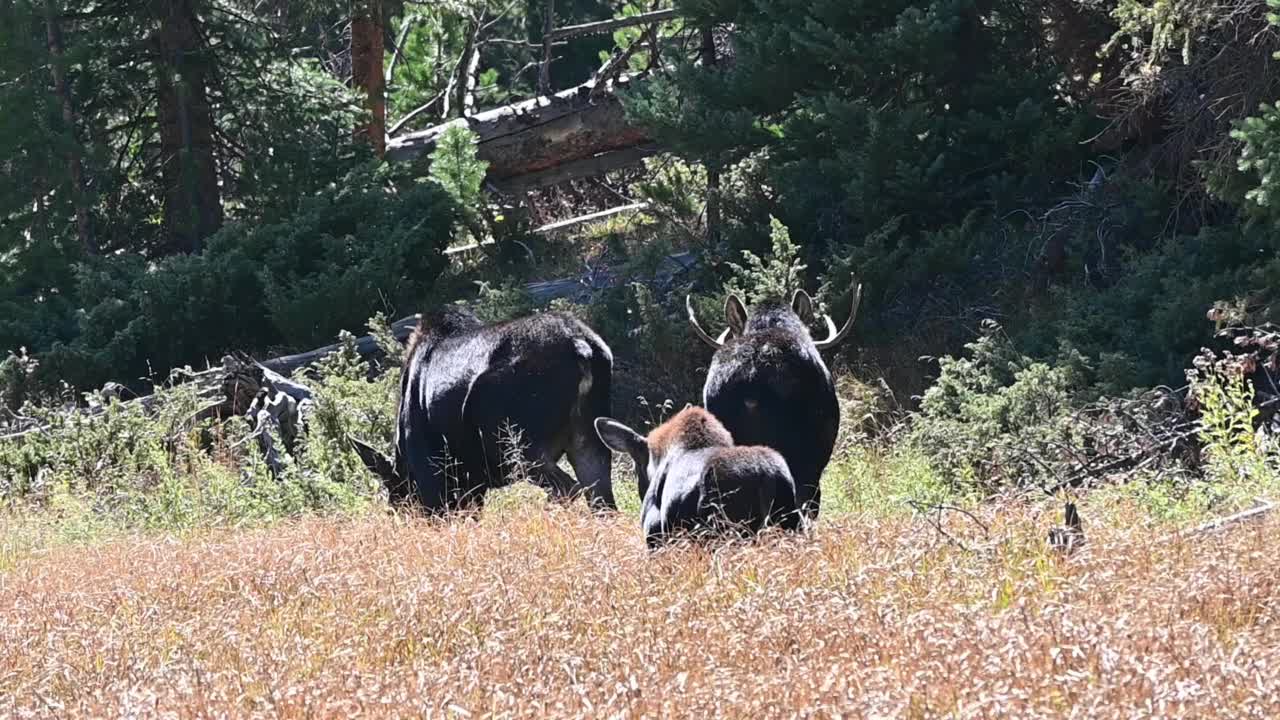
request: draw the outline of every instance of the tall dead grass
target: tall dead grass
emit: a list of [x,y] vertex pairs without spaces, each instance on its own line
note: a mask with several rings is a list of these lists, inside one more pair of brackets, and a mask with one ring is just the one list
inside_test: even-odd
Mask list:
[[1151,531],[1093,529],[1087,547],[1069,561],[1049,556],[1040,541],[1047,522],[1018,510],[988,511],[989,535],[962,517],[946,524],[954,542],[918,522],[849,518],[825,525],[812,537],[777,537],[717,550],[680,548],[649,555],[632,517],[597,518],[576,509],[520,505],[447,524],[384,516],[350,520],[306,520],[262,530],[213,532],[183,539],[141,537],[30,555],[0,575],[0,715],[43,717],[353,717],[357,716],[506,717],[1280,717],[1280,674],[1276,522],[1241,529],[1197,543],[1161,543]]

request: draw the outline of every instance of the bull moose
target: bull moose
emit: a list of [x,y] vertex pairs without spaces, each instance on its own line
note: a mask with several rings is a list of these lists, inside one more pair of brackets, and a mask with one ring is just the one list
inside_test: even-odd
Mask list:
[[[611,412],[612,353],[597,333],[569,314],[547,312],[487,327],[468,309],[452,304],[424,316],[410,339],[402,372],[394,454],[391,460],[367,444],[351,439],[356,451],[367,467],[382,478],[394,503],[410,500],[414,495],[423,508],[432,513],[482,505],[486,490],[509,484],[517,462],[555,498],[566,499],[585,491],[593,506],[616,509],[610,477],[611,455],[594,430],[593,419]],[[556,465],[567,452],[577,481]]]
[[642,522],[647,542],[651,548],[672,537],[690,533],[706,536],[758,531],[770,520],[789,530],[800,526],[793,479],[781,454],[769,448],[735,446],[728,430],[710,413],[700,407],[688,407],[645,436],[606,416],[595,419],[598,435],[611,450],[629,455],[634,462],[642,505]]
[[832,454],[839,429],[840,415],[833,379],[819,352],[837,346],[849,333],[858,312],[862,289],[860,284],[854,291],[850,316],[839,331],[829,315],[822,315],[829,331],[826,339],[814,342],[807,327],[815,320],[813,301],[804,290],[796,290],[789,305],[779,301],[764,302],[749,310],[736,294],[726,299],[725,312],[728,328],[715,339],[700,326],[690,298],[685,299],[691,328],[701,340],[716,349],[704,387],[704,406],[724,424],[737,444],[769,446],[783,455],[794,479],[798,504],[807,519],[816,518],[820,504],[820,480]]

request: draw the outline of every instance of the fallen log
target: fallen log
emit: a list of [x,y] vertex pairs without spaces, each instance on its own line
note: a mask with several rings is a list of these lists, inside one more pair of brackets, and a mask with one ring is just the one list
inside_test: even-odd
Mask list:
[[651,157],[661,152],[661,147],[653,144],[644,144],[633,147],[610,151],[577,160],[570,161],[548,169],[524,174],[496,181],[491,184],[503,193],[513,195],[557,185],[574,180],[599,176],[611,171],[639,165],[645,158]]
[[[445,132],[454,127],[467,127],[477,135],[477,157],[488,163],[488,179],[499,187],[507,180],[552,170],[580,161],[589,161],[614,152],[651,144],[651,134],[629,122],[616,92],[633,84],[633,77],[623,76],[597,91],[595,79],[547,97],[539,97],[460,118],[434,127],[395,138],[388,143],[386,158],[404,163],[429,155]],[[547,175],[543,182],[561,182],[577,173],[597,173],[600,161],[578,164],[573,172]],[[629,162],[638,162],[642,154],[620,158]]]
[[[264,368],[284,376],[290,375],[300,368],[310,365],[341,348],[341,343],[334,343],[314,350],[265,360],[260,363]],[[418,323],[418,314],[399,319],[391,324],[392,335],[400,342],[405,343]],[[381,352],[373,335],[365,335],[355,339],[355,349],[363,357],[373,356]]]

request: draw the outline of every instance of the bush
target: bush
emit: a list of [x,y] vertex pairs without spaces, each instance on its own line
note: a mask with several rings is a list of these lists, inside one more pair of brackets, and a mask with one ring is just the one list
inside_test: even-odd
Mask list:
[[[1181,384],[1184,370],[1200,347],[1210,341],[1213,327],[1204,321],[1206,309],[1219,299],[1244,299],[1261,311],[1276,304],[1273,288],[1280,279],[1280,266],[1273,241],[1264,229],[1229,226],[1205,228],[1195,235],[1178,235],[1141,252],[1135,246],[1112,248],[1122,258],[1111,273],[1094,283],[1082,280],[1054,289],[1046,300],[1021,317],[1014,334],[1017,342],[1033,356],[1050,357],[1064,341],[1098,364],[1098,391],[1118,395],[1132,387]],[[1076,277],[1084,278],[1084,267]]]
[[312,368],[306,380],[315,396],[305,427],[279,478],[271,477],[244,418],[197,420],[204,402],[190,384],[160,389],[148,411],[139,403],[108,402],[96,417],[29,405],[27,411],[47,427],[16,442],[0,443],[0,500],[11,507],[45,510],[61,517],[61,523],[89,528],[148,528],[173,530],[216,525],[256,523],[311,512],[354,512],[378,503],[382,488],[349,449],[346,437],[391,438],[395,420],[398,373],[389,372],[371,381],[369,365],[355,352],[352,335],[345,333],[343,346]]
[[[331,340],[344,327],[358,327],[376,310],[415,310],[425,301],[446,264],[443,250],[451,240],[457,209],[444,190],[433,183],[398,175],[389,168],[369,165],[353,171],[341,183],[301,202],[292,218],[264,225],[230,225],[209,240],[204,255],[175,257],[151,264],[136,256],[99,257],[80,264],[74,279],[74,310],[68,310],[70,331],[46,346],[27,345],[40,361],[39,376],[47,385],[61,379],[77,387],[96,387],[109,378],[130,382],[186,364],[216,359],[229,350],[260,352],[276,347],[310,348]],[[0,348],[30,341],[11,332],[25,333],[26,323],[0,324]]]
[[[341,348],[318,363],[309,373],[314,376],[306,381],[314,392],[314,402],[300,446],[299,459],[301,471],[372,495],[380,492],[377,479],[372,476],[349,448],[348,437],[356,437],[377,446],[394,437],[397,418],[400,373],[397,365],[375,377],[369,364],[355,351],[354,336],[344,331]],[[403,347],[391,340],[395,347],[380,343],[386,350],[402,352]],[[370,330],[376,336],[380,334],[375,320],[370,321]],[[381,448],[390,456],[391,447]]]
[[1083,404],[1082,390],[1086,379],[1078,356],[1070,356],[1070,361],[1053,366],[1019,354],[997,325],[988,322],[983,336],[966,346],[970,357],[944,357],[939,360],[940,373],[936,382],[925,394],[907,440],[930,457],[954,488],[987,492],[1029,485],[1044,479],[1035,464],[1051,443],[1063,443],[1071,447],[1081,447],[1083,439],[1072,421],[1072,412]]

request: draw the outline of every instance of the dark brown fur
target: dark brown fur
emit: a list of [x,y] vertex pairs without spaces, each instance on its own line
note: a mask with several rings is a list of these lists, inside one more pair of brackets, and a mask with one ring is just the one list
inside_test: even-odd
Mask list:
[[[383,478],[393,502],[413,499],[430,512],[478,505],[488,489],[509,483],[519,466],[535,481],[560,498],[587,491],[596,506],[615,507],[609,477],[610,456],[593,429],[592,419],[610,410],[612,355],[607,345],[592,330],[571,315],[545,313],[487,326],[462,306],[446,306],[424,316],[409,339],[402,375],[394,458],[387,458],[363,443],[352,441],[364,464]],[[567,453],[577,478],[559,469],[557,462]],[[520,441],[520,449],[509,447],[508,439]]]

